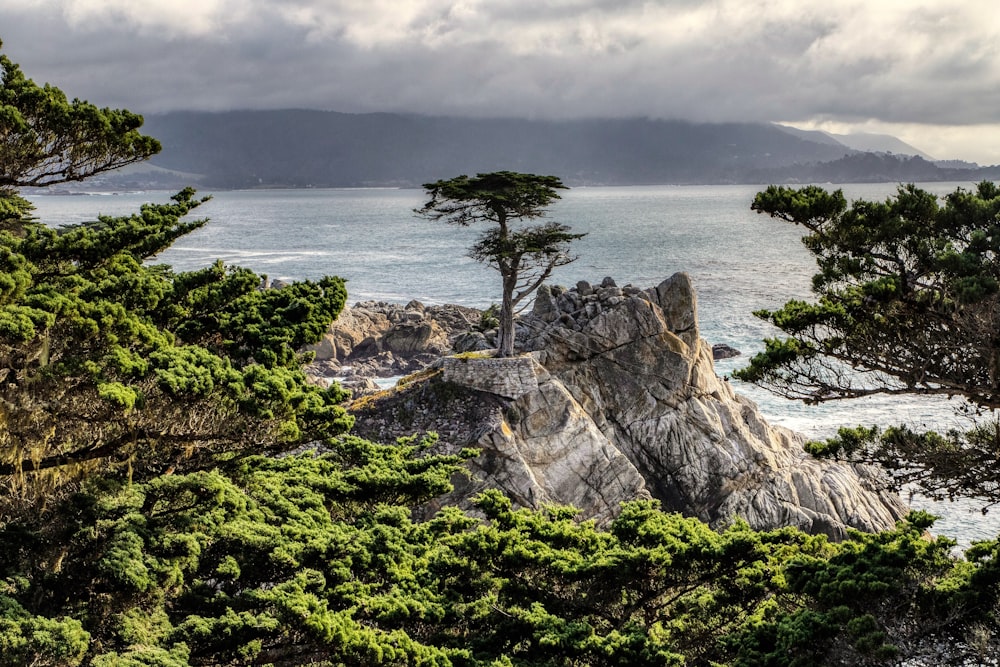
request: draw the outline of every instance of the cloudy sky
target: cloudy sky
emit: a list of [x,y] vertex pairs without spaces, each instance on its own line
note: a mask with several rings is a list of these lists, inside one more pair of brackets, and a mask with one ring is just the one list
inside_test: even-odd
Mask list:
[[121,106],[145,113],[175,109],[314,108],[351,112],[406,111],[433,114],[550,118],[639,116],[707,121],[773,121],[837,132],[890,132],[937,158],[960,158],[987,164],[1000,164],[1000,6],[993,0],[337,0],[1,0],[0,31],[4,52],[38,82],[51,82],[70,94],[104,106]]

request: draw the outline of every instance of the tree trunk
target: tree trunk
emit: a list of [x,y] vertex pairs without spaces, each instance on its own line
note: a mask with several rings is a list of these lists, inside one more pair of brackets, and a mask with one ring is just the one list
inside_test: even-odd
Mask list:
[[508,279],[505,275],[503,283],[503,292],[499,318],[498,343],[498,357],[510,357],[514,355],[514,346],[515,340],[513,320],[513,292],[516,280]]

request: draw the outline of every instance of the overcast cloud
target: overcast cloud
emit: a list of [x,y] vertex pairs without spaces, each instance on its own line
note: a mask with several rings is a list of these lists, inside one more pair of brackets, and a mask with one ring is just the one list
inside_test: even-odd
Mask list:
[[31,77],[103,106],[121,106],[144,113],[176,109],[313,108],[353,112],[400,111],[433,114],[551,118],[641,116],[709,121],[775,121],[839,131],[890,132],[936,157],[1000,163],[1000,11],[995,0],[716,0],[1,0],[0,31],[5,51]]

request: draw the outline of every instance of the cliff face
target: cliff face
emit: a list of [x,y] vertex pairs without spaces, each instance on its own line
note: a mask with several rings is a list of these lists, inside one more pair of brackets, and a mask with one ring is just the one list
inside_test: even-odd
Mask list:
[[619,288],[608,278],[598,287],[581,282],[574,290],[542,289],[532,311],[519,321],[518,341],[527,354],[516,359],[446,358],[437,364],[438,376],[400,391],[357,412],[357,432],[382,439],[422,430],[438,430],[444,450],[474,445],[483,451],[447,502],[461,502],[485,487],[499,487],[522,506],[537,507],[545,503],[573,504],[583,516],[603,521],[615,515],[620,501],[652,497],[661,500],[664,509],[698,517],[714,525],[723,525],[741,517],[760,530],[788,525],[840,539],[848,526],[869,531],[891,527],[906,511],[898,497],[877,491],[876,470],[813,459],[802,450],[802,438],[787,429],[768,425],[752,402],[738,395],[714,373],[711,347],[698,336],[696,296],[687,275],[679,273],[652,289]]

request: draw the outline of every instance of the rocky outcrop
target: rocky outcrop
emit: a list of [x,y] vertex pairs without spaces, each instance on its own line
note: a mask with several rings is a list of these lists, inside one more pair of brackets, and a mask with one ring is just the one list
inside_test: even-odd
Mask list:
[[727,359],[737,357],[743,354],[738,350],[726,344],[718,343],[712,345],[713,360]]
[[[487,488],[501,488],[518,506],[538,508],[547,504],[571,505],[581,509],[581,516],[604,522],[616,516],[621,500],[653,497],[645,489],[645,481],[625,455],[602,434],[584,409],[558,379],[547,373],[531,356],[517,358],[517,364],[495,365],[500,360],[480,357],[439,364],[436,373],[425,381],[412,383],[354,411],[356,421],[354,433],[384,442],[417,432],[433,431],[440,437],[436,450],[442,453],[456,453],[466,447],[476,447],[481,453],[468,463],[468,473],[454,477],[455,492],[429,503],[423,510],[427,517],[444,505],[457,504],[469,508],[469,499]],[[492,375],[502,369],[503,379]]]
[[[489,350],[495,341],[495,329],[484,329],[483,310],[455,305],[436,305],[426,306],[416,300],[403,305],[367,300],[345,309],[319,342],[306,348],[315,355],[308,373],[317,377],[336,377],[356,388],[362,387],[373,378],[408,374],[426,366],[443,356],[459,353]],[[712,347],[715,360],[740,355],[739,351],[725,344],[717,344]]]
[[812,459],[803,450],[801,437],[786,429],[769,425],[752,402],[738,395],[714,371],[711,346],[699,337],[695,290],[686,274],[677,274],[654,288],[619,287],[607,278],[599,286],[581,282],[574,289],[542,288],[531,313],[518,320],[518,342],[526,355],[516,360],[496,360],[474,355],[437,363],[441,371],[425,383],[416,383],[356,413],[356,431],[381,440],[422,430],[438,430],[445,451],[473,445],[483,453],[471,463],[471,477],[459,481],[455,494],[443,502],[460,501],[488,486],[499,487],[523,506],[536,507],[549,502],[578,506],[582,516],[604,521],[614,516],[621,501],[653,496],[666,508],[721,526],[741,517],[758,529],[792,526],[840,539],[848,527],[871,531],[889,528],[906,510],[898,497],[878,491],[878,472],[866,467]]

